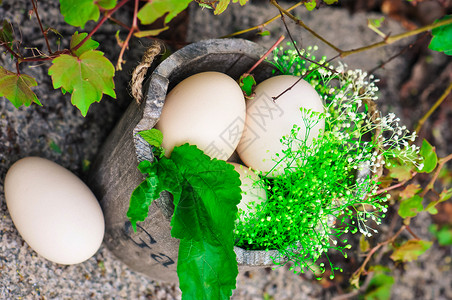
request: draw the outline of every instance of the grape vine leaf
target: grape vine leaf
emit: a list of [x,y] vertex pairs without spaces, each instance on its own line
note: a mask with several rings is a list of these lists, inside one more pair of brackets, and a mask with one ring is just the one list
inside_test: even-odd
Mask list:
[[[231,0],[220,0],[218,4],[216,5],[214,13],[216,15],[220,14],[225,11],[229,4],[230,4]],[[235,3],[239,2],[241,6],[245,5],[248,0],[232,0],[233,3]]]
[[433,242],[429,241],[419,240],[409,240],[403,244],[399,248],[398,246],[390,257],[392,260],[397,261],[407,262],[415,260],[424,253],[432,246]]
[[[432,33],[433,37],[429,45],[429,49],[436,51],[443,52],[447,55],[452,55],[452,24],[447,25],[432,29]],[[440,19],[435,21],[435,23],[445,20],[451,19],[452,15],[447,15]]]
[[65,22],[73,26],[84,28],[85,24],[90,20],[98,21],[100,14],[99,8],[93,0],[60,0],[60,11],[64,18]]
[[18,74],[7,70],[0,66],[0,96],[4,96],[6,98],[18,109],[21,105],[29,106],[33,102],[41,106],[42,105],[35,94],[30,88],[38,85],[36,81],[33,77],[25,74]]
[[171,21],[177,15],[188,7],[188,4],[192,2],[192,0],[154,0],[152,1],[148,1],[139,11],[137,16],[143,25],[151,24],[161,17],[165,16],[164,22],[165,24]]
[[414,196],[401,202],[400,205],[398,213],[402,218],[413,217],[417,215],[420,212],[424,210],[422,203],[423,198],[418,195],[414,195]]
[[3,42],[6,43],[10,48],[14,39],[13,28],[11,24],[11,23],[6,20],[3,20],[2,28],[0,31],[0,42]]
[[95,50],[90,50],[77,57],[70,55],[63,54],[53,60],[48,72],[52,76],[53,85],[55,89],[59,88],[72,94],[71,99],[72,104],[78,108],[85,117],[91,104],[100,101],[104,93],[116,99],[114,88],[114,83],[113,78],[115,71],[114,67],[110,61],[104,57],[102,52]]
[[[80,46],[77,50],[73,51],[76,56],[79,56],[86,52],[90,50],[94,50],[99,46],[98,42],[90,38]],[[70,43],[70,48],[72,49],[80,43],[88,34],[86,33],[81,33],[75,32],[72,37]]]

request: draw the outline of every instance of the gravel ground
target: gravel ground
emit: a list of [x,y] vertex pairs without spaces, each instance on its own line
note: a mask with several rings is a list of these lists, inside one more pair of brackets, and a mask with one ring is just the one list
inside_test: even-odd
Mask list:
[[[22,71],[37,78],[40,84],[35,90],[43,105],[17,109],[4,98],[0,98],[0,210],[2,214],[0,222],[0,299],[177,299],[180,295],[176,285],[156,282],[131,270],[115,257],[103,245],[92,258],[78,265],[64,266],[47,261],[35,253],[20,237],[12,222],[7,210],[3,193],[3,181],[8,168],[17,160],[23,157],[35,155],[47,158],[58,163],[84,178],[85,174],[83,166],[94,158],[98,149],[130,101],[126,87],[131,69],[139,59],[144,47],[141,43],[134,43],[127,55],[127,64],[116,78],[118,100],[104,98],[101,103],[93,105],[86,118],[82,117],[77,109],[71,105],[69,96],[53,90],[50,79],[46,74],[46,66],[36,66]],[[329,299],[346,292],[338,283],[326,281],[316,282],[310,274],[298,275],[284,268],[274,270],[266,269],[240,274],[233,299]],[[452,299],[451,247],[441,247],[435,246],[417,261],[395,268],[395,283],[392,290],[392,299]],[[235,4],[222,16],[214,18],[210,12],[191,7],[186,40],[194,41],[228,34],[236,30],[259,24],[275,15],[276,10],[250,4],[242,8]],[[365,26],[368,15],[360,14],[350,15],[346,10],[327,8],[303,16],[304,21],[340,47],[353,48],[379,39]],[[377,73],[381,79],[381,110],[398,113],[407,125],[411,126],[414,118],[403,108],[397,98],[401,86],[410,76],[413,63],[408,56],[400,56]],[[5,0],[0,8],[0,19],[7,18],[16,26],[20,26],[24,44],[43,46],[43,39],[29,40],[31,36],[39,36],[39,29],[34,19],[30,20],[27,14],[32,4]],[[352,68],[371,69],[406,45],[407,41],[402,44],[365,54],[354,56],[346,61]],[[58,29],[63,36],[68,36],[74,31],[65,25],[54,1],[44,1],[40,6],[41,17],[47,25]],[[117,28],[108,24],[93,38],[102,42],[101,50],[110,58],[116,57],[119,51],[113,38]],[[246,36],[268,47],[285,30],[279,21],[268,27],[273,34],[268,37]],[[422,237],[432,239],[426,228],[432,222],[429,216],[422,215],[414,220],[413,229]],[[295,38],[305,45],[314,43],[308,34],[290,25]],[[359,253],[351,253],[351,258],[343,260],[345,277],[355,270],[349,267],[356,265]],[[432,74],[440,71],[439,67],[447,63],[443,56],[431,53]],[[395,33],[403,31],[397,22],[389,21],[389,32]],[[9,70],[14,68],[4,55],[2,65]],[[391,220],[387,218],[387,223],[382,226],[383,233]],[[438,150],[450,153],[450,149],[442,148]]]

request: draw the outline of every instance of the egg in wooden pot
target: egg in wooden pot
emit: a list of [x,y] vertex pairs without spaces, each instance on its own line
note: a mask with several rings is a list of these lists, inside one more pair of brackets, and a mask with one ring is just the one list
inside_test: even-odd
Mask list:
[[240,202],[237,206],[238,207],[239,219],[243,221],[245,216],[249,214],[255,212],[256,206],[266,201],[267,197],[265,188],[259,183],[260,179],[258,175],[250,169],[240,164],[233,162],[227,162],[234,166],[234,170],[239,173],[241,182],[242,198]]
[[245,119],[245,103],[242,91],[238,84],[228,75],[218,72],[209,72],[197,73],[185,79],[174,87],[167,95],[160,118],[156,126],[163,134],[163,141],[162,146],[166,151],[166,155],[170,155],[174,147],[187,143],[195,145],[212,158],[227,160],[235,150],[243,131]]
[[[313,87],[307,82],[303,80],[294,85],[299,78],[291,75],[282,75],[268,78],[256,86],[254,98],[246,101],[246,125],[241,140],[237,147],[237,151],[241,159],[247,166],[265,173],[272,177],[282,174],[288,163],[282,159],[282,152],[286,148],[280,141],[283,136],[289,137],[294,125],[301,127],[297,135],[297,139],[292,146],[295,150],[303,140],[308,145],[312,144],[312,139],[318,137],[320,130],[324,130],[324,119],[318,119],[317,123],[307,132],[300,108],[304,108],[319,113],[324,113],[324,108],[321,99]],[[284,92],[277,100],[273,99]],[[279,152],[281,158],[276,157]],[[281,163],[275,163],[281,159]]]
[[104,234],[104,218],[100,205],[91,191],[80,179],[68,170],[49,160],[37,157],[27,157],[16,162],[9,169],[5,178],[4,189],[7,206],[12,219],[18,231],[27,244],[40,255],[51,261],[62,264],[73,264],[80,263],[88,259],[96,253],[102,242]]

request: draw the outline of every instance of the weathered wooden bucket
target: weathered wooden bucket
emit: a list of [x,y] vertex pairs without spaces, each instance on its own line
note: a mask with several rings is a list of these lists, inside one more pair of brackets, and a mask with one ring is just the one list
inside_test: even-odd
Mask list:
[[[140,161],[153,159],[151,148],[136,132],[153,128],[159,118],[166,95],[177,83],[194,74],[206,71],[219,71],[237,79],[245,72],[265,53],[266,49],[250,41],[239,39],[222,39],[220,40],[208,40],[188,45],[170,56],[155,69],[144,85],[145,100],[139,105],[133,101],[101,149],[91,169],[88,183],[98,198],[105,216],[106,228],[104,242],[112,252],[132,269],[145,274],[154,279],[169,282],[178,282],[176,270],[179,242],[170,235],[170,222],[174,207],[170,195],[165,194],[151,205],[148,218],[143,222],[138,224],[138,232],[134,233],[126,215],[128,208],[130,196],[135,187],[144,179],[136,168]],[[272,257],[277,255],[272,251],[248,251],[235,247],[240,272],[272,265]],[[254,72],[257,83],[271,76],[274,68],[269,62],[262,62]]]

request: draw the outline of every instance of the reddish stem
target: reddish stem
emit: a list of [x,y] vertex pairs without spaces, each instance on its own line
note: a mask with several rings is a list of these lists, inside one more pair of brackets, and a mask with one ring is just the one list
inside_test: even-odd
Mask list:
[[246,72],[242,75],[244,77],[248,76],[272,51],[284,40],[285,36],[283,34],[273,45],[255,64]]
[[129,31],[129,33],[122,46],[118,59],[116,67],[117,70],[121,70],[122,68],[121,66],[123,62],[122,58],[131,38],[134,32],[138,30],[137,19],[139,0],[135,0],[134,10],[132,26]]
[[87,40],[93,36],[93,35],[108,18],[121,7],[125,4],[131,0],[122,0],[121,2],[117,4],[114,8],[108,11],[107,12],[93,29],[81,42],[71,49],[71,51],[74,51],[81,47]]
[[31,0],[33,7],[33,11],[34,11],[38,22],[42,33],[44,37],[49,53],[50,54],[52,54],[52,52],[50,44],[48,40],[46,31],[43,28],[43,26],[40,18],[39,15],[37,8],[37,0]]

